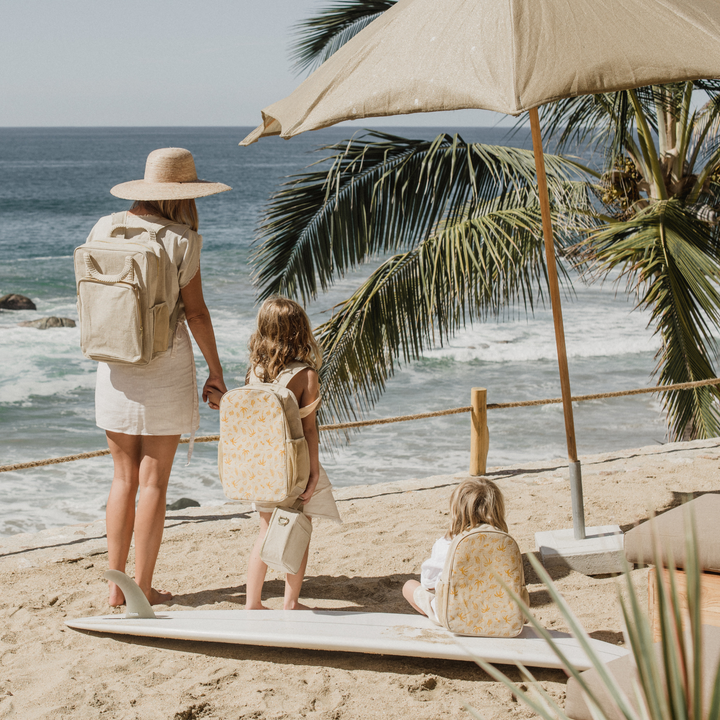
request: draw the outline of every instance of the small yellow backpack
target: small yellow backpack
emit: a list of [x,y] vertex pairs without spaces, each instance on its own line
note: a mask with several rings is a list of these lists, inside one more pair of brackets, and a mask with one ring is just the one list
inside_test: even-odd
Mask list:
[[449,548],[441,577],[436,586],[436,611],[440,624],[455,634],[489,637],[515,637],[523,631],[524,619],[521,609],[499,582],[498,577],[527,603],[528,597],[525,587],[522,557],[516,541],[509,535],[488,525],[482,525],[455,536]]
[[228,391],[220,402],[220,437],[218,449],[218,470],[225,495],[231,499],[268,503],[280,503],[306,486],[310,470],[309,452],[302,425],[302,418],[316,408],[319,401],[300,410],[294,393],[285,386],[297,372],[309,366],[302,363],[292,363],[271,383],[265,383],[252,376],[248,385]]

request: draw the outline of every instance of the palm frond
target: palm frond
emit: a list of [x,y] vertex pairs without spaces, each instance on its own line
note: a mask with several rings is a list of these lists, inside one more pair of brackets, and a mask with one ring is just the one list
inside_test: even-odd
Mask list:
[[704,91],[712,97],[716,94],[720,92],[720,80],[716,79],[712,79],[708,80],[704,79],[694,81],[694,86],[699,89]]
[[339,49],[381,14],[394,5],[397,0],[336,0],[335,4],[330,4],[317,14],[299,23],[294,30],[295,40],[291,48],[291,59],[295,70],[299,73],[313,70],[334,54]]
[[718,154],[720,150],[720,94],[708,101],[698,114],[691,152],[691,158],[689,162],[689,170],[693,173],[696,163],[712,172],[716,170],[718,162]]
[[540,111],[544,139],[552,143],[552,151],[559,153],[575,150],[579,147],[585,147],[591,151],[595,151],[607,142],[608,134],[607,120],[611,114],[613,106],[613,99],[606,95],[584,95],[578,97],[563,99],[542,107]]
[[[561,154],[569,151],[576,152],[580,146],[592,151],[603,151],[607,162],[636,144],[635,137],[637,114],[630,100],[629,91],[618,92],[567,98],[543,107],[541,111],[544,138],[553,143],[553,151]],[[658,132],[658,108],[672,115],[678,113],[678,95],[683,93],[684,84],[642,87],[633,91],[642,110],[643,119],[654,134]]]
[[385,261],[352,296],[340,305],[330,320],[316,330],[326,358],[320,373],[327,400],[322,422],[335,422],[355,417],[357,413],[371,406],[382,392],[387,378],[393,374],[397,362],[417,359],[430,347],[444,342],[457,328],[520,301],[528,311],[542,294],[546,271],[539,210],[536,205],[520,209],[498,209],[443,225],[436,233],[411,250],[394,256]]
[[[277,293],[311,299],[345,273],[373,256],[412,248],[432,235],[441,223],[452,224],[461,218],[481,214],[486,207],[522,207],[536,197],[535,165],[532,151],[464,142],[460,136],[443,134],[431,141],[408,139],[376,131],[322,149],[330,155],[288,181],[271,199],[261,225],[252,262],[261,299]],[[550,190],[555,205],[562,206],[570,189],[570,183],[580,172],[570,163],[554,155],[545,156]],[[581,193],[576,186],[571,192]]]
[[[685,209],[677,199],[652,204],[629,222],[614,224],[589,238],[586,247],[605,272],[618,267],[627,278],[629,288],[637,294],[639,306],[650,309],[662,341],[656,371],[661,385],[712,378],[716,376],[713,366],[716,344],[710,328],[720,323],[720,293],[717,288],[720,277],[720,249],[711,229]],[[673,437],[713,437],[720,433],[720,417],[716,403],[720,395],[717,388],[708,387],[664,393],[663,399]]]

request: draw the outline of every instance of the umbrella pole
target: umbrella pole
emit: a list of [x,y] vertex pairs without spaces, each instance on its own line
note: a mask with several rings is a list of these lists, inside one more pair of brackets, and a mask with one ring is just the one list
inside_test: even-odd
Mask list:
[[538,193],[540,202],[549,286],[554,324],[563,406],[570,474],[573,526],[575,539],[580,540],[586,538],[582,488],[581,467],[577,455],[573,412],[561,304],[554,246],[554,240],[539,118],[537,107],[529,111],[538,185]]

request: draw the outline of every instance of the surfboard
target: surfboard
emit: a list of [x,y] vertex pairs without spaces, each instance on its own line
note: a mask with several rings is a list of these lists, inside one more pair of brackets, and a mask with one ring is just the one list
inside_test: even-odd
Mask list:
[[[518,661],[530,667],[563,668],[549,645],[527,625],[517,638],[488,638],[456,636],[419,615],[318,610],[307,611],[259,610],[188,610],[156,613],[156,618],[127,618],[118,614],[67,620],[66,624],[73,629],[112,634],[221,643],[328,651],[339,651],[469,661],[477,656],[491,663],[512,664]],[[577,640],[566,634],[554,631],[550,633],[571,662],[578,668],[588,669],[591,665]],[[593,639],[593,646],[605,663],[627,654],[627,649]]]
[[[77,630],[134,636],[269,647],[351,652],[466,661],[479,657],[491,663],[510,664],[520,662],[529,667],[562,668],[563,666],[547,642],[528,625],[516,638],[489,638],[457,636],[420,615],[321,610],[286,611],[280,610],[194,610],[154,612],[132,580],[113,570],[105,576],[121,585],[128,602],[127,613],[66,620],[66,625]],[[552,636],[572,663],[579,669],[587,669],[592,666],[577,640],[566,633],[551,631]],[[593,648],[604,663],[628,654],[627,649],[592,639]]]

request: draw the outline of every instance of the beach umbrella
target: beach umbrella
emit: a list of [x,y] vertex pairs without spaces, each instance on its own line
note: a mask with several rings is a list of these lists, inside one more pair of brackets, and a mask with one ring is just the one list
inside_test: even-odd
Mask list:
[[400,0],[323,63],[291,95],[262,110],[263,123],[240,143],[246,145],[270,134],[288,138],[306,131],[324,128],[345,120],[457,109],[484,109],[514,115],[529,111],[536,165],[562,394],[571,484],[574,533],[577,540],[585,537],[580,464],[578,460],[550,211],[537,107],[562,98],[623,90],[649,85],[720,77],[720,0]]

